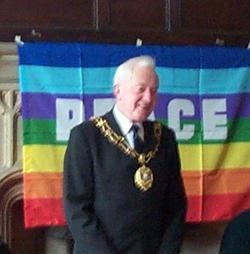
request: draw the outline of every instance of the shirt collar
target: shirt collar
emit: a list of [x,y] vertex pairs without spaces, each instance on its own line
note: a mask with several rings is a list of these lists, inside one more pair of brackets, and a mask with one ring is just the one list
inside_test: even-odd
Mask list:
[[131,127],[133,124],[125,115],[121,113],[121,112],[118,108],[116,104],[113,109],[113,113],[116,121],[120,128],[123,135],[125,136],[130,131]]
[[[133,124],[118,108],[116,104],[113,109],[113,114],[117,123],[119,126],[123,135],[127,135],[129,131],[130,131]],[[139,133],[138,133],[140,137],[144,140],[144,131],[143,126],[141,122],[137,122],[139,123],[134,123],[139,126]]]

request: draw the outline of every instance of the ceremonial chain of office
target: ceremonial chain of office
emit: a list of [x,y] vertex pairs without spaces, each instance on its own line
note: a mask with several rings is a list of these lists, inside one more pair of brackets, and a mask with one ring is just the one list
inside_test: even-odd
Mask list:
[[138,159],[138,162],[141,166],[137,170],[134,175],[134,182],[137,187],[142,191],[146,191],[152,187],[153,183],[153,175],[152,170],[148,167],[146,165],[150,160],[154,158],[154,157],[157,152],[160,145],[161,129],[162,127],[160,123],[154,121],[154,134],[157,140],[157,142],[154,149],[150,151],[146,154],[142,153],[139,154],[136,150],[131,148],[125,138],[121,136],[114,132],[108,124],[106,120],[105,120],[100,117],[91,117],[90,120],[94,122],[97,128],[99,128],[102,134],[108,139],[111,144],[113,144],[121,149],[125,154]]

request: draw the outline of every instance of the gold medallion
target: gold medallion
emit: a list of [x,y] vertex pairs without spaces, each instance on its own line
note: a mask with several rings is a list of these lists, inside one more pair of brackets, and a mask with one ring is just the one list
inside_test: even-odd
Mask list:
[[153,174],[150,168],[146,166],[145,167],[145,164],[140,167],[139,167],[135,173],[134,178],[135,185],[141,190],[144,191],[146,191],[152,187],[153,181]]

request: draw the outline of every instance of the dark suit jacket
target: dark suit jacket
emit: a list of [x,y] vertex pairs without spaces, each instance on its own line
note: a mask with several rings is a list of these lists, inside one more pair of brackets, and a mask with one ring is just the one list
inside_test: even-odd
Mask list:
[[220,249],[219,253],[222,254],[250,254],[250,209],[249,209],[242,212],[232,219],[228,224],[223,235],[220,247]]
[[3,241],[2,237],[0,237],[0,254],[11,254],[11,251],[8,245]]
[[[86,121],[72,129],[65,156],[64,165],[64,180],[63,184],[64,208],[67,223],[75,241],[74,254],[174,254],[179,253],[183,237],[186,211],[186,198],[181,177],[178,151],[173,132],[163,126],[162,130],[161,145],[155,157],[147,164],[153,172],[154,180],[153,187],[145,192],[140,191],[134,184],[134,174],[139,166],[137,159],[124,154],[119,148],[110,143],[101,133],[92,121]],[[147,120],[144,124],[145,134],[145,152],[153,149],[156,142],[153,132],[153,123]],[[122,135],[111,111],[103,116],[114,131],[120,135]]]

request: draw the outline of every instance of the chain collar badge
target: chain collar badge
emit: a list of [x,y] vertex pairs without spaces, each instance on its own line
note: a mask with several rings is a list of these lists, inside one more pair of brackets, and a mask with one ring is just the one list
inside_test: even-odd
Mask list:
[[153,184],[153,180],[154,180],[152,171],[146,164],[152,159],[153,159],[160,145],[161,129],[161,124],[157,122],[154,122],[154,134],[157,139],[157,142],[154,149],[150,151],[146,154],[141,153],[139,154],[136,150],[132,149],[124,138],[124,137],[120,136],[111,129],[106,120],[105,120],[100,117],[91,117],[91,119],[100,130],[103,135],[109,140],[109,142],[115,145],[121,149],[126,155],[137,158],[138,162],[141,166],[137,170],[134,175],[134,182],[137,187],[142,191],[146,191],[151,188]]

